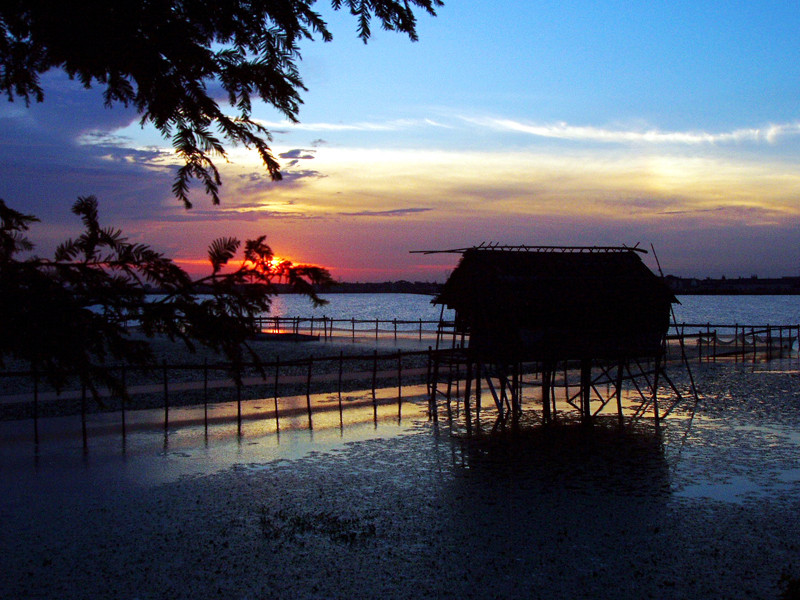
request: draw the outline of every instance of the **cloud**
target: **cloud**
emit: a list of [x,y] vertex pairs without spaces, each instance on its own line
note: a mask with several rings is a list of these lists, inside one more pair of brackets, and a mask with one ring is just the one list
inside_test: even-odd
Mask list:
[[404,217],[412,214],[428,212],[433,210],[432,208],[422,207],[414,207],[410,208],[392,209],[380,211],[372,211],[368,210],[356,212],[340,212],[339,215],[344,216],[369,217]]
[[[380,122],[328,123],[322,122],[308,122],[292,123],[287,121],[275,122],[256,120],[259,124],[269,129],[274,133],[287,133],[291,131],[371,131],[379,132],[396,131],[421,127],[430,127],[450,129],[452,126],[427,118],[420,119],[397,119]],[[314,140],[318,142],[325,140]]]
[[99,198],[103,222],[118,225],[131,211],[156,213],[164,199],[169,197],[172,178],[168,164],[172,153],[158,148],[136,148],[129,139],[105,133],[131,125],[138,117],[135,110],[123,107],[104,108],[102,93],[99,89],[85,89],[61,73],[47,73],[42,79],[45,92],[45,102],[27,107],[21,102],[0,102],[0,195],[13,206],[35,214],[46,223],[61,227],[69,208],[78,196],[95,195]]
[[[293,170],[292,167],[296,166],[297,161],[291,161],[281,169],[282,179],[274,182],[268,174],[259,172],[253,172],[241,173],[236,176],[237,182],[234,184],[238,193],[249,194],[271,190],[275,190],[279,188],[288,189],[301,186],[307,180],[315,180],[325,178],[325,174],[319,171],[311,169],[303,169]],[[223,174],[223,179],[226,180],[232,176]]]
[[609,143],[618,144],[665,144],[692,145],[754,142],[775,144],[782,138],[800,136],[800,122],[767,125],[758,127],[736,129],[728,132],[682,131],[663,131],[657,128],[643,129],[618,129],[589,126],[577,126],[562,122],[539,124],[503,118],[487,118],[460,117],[467,123],[494,130],[522,133],[537,137],[573,141]]
[[205,222],[216,223],[236,221],[243,221],[257,223],[267,220],[316,220],[322,217],[297,211],[289,211],[271,210],[262,206],[250,206],[246,207],[237,207],[232,209],[220,208],[209,210],[198,210],[194,208],[190,211],[183,211],[159,216],[159,222]]
[[278,157],[285,159],[313,159],[315,158],[314,154],[315,150],[293,149],[286,152],[280,153]]

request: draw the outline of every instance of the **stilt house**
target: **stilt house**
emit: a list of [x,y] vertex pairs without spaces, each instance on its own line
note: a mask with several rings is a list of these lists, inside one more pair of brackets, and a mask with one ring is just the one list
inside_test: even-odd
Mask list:
[[[541,374],[543,420],[548,421],[555,406],[555,373],[561,373],[567,402],[579,409],[586,420],[596,412],[591,403],[599,399],[599,411],[611,399],[597,394],[599,381],[613,384],[619,413],[622,419],[621,392],[623,380],[640,376],[652,383],[653,403],[655,407],[655,387],[663,367],[659,366],[670,321],[671,304],[677,301],[666,284],[641,261],[639,248],[617,247],[523,247],[482,246],[454,251],[463,256],[433,302],[455,310],[451,350],[438,345],[430,402],[436,404],[438,378],[445,374],[448,403],[452,382],[462,364],[467,368],[465,399],[468,408],[471,385],[475,382],[476,404],[480,411],[481,382],[484,378],[502,416],[506,407],[515,413],[521,409],[522,383],[521,364],[536,363]],[[568,391],[568,369],[580,368],[579,391],[573,396]],[[651,379],[640,365],[642,360],[656,359]]]
[[641,250],[630,248],[512,248],[498,247],[474,247],[463,251],[461,260],[434,301],[455,311],[456,329],[467,334],[469,351],[475,359],[487,362],[556,361],[578,359],[608,359],[654,357],[658,355],[669,325],[671,304],[676,300],[666,284],[643,263],[639,256]]

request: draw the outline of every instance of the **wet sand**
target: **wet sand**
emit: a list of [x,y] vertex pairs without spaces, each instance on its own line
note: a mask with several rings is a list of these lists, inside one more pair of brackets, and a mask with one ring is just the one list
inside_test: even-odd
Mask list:
[[[276,446],[273,434],[251,434],[230,443],[226,457],[210,465],[202,450],[171,442],[159,451],[137,446],[121,457],[119,450],[41,456],[35,469],[29,458],[5,465],[1,491],[0,598],[39,598],[779,598],[782,575],[800,577],[800,363],[795,359],[764,364],[711,364],[695,371],[703,398],[689,428],[691,403],[680,406],[658,429],[650,418],[619,430],[613,419],[589,429],[563,422],[546,430],[528,423],[494,433],[488,410],[480,430],[467,434],[461,421],[432,423],[410,408],[399,427],[389,412],[386,423],[283,432]],[[197,458],[194,470],[179,467]]]

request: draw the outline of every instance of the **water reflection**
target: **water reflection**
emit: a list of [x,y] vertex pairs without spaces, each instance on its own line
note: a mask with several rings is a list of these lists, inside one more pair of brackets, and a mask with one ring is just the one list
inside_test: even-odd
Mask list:
[[555,493],[569,489],[570,493],[662,496],[670,490],[669,467],[665,456],[662,430],[651,422],[634,422],[621,428],[614,417],[597,418],[593,427],[567,421],[544,427],[523,418],[519,424],[489,429],[474,429],[471,434],[456,430],[451,437],[453,464],[470,481],[470,485],[480,485],[481,480],[489,481],[492,488],[501,480],[513,481],[531,492]]

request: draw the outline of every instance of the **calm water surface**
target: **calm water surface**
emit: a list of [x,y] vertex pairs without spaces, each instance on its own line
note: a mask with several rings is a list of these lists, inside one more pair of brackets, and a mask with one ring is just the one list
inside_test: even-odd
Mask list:
[[[423,320],[438,320],[442,307],[432,305],[430,296],[410,294],[330,294],[322,296],[330,303],[316,310],[305,297],[293,295],[278,296],[273,303],[272,316],[323,317],[338,319]],[[680,303],[675,305],[675,311],[678,322],[691,323],[711,323],[756,325],[777,324],[800,324],[800,296],[794,295],[764,296],[719,295],[699,296],[678,296]],[[452,317],[452,310],[444,313],[446,319]]]

